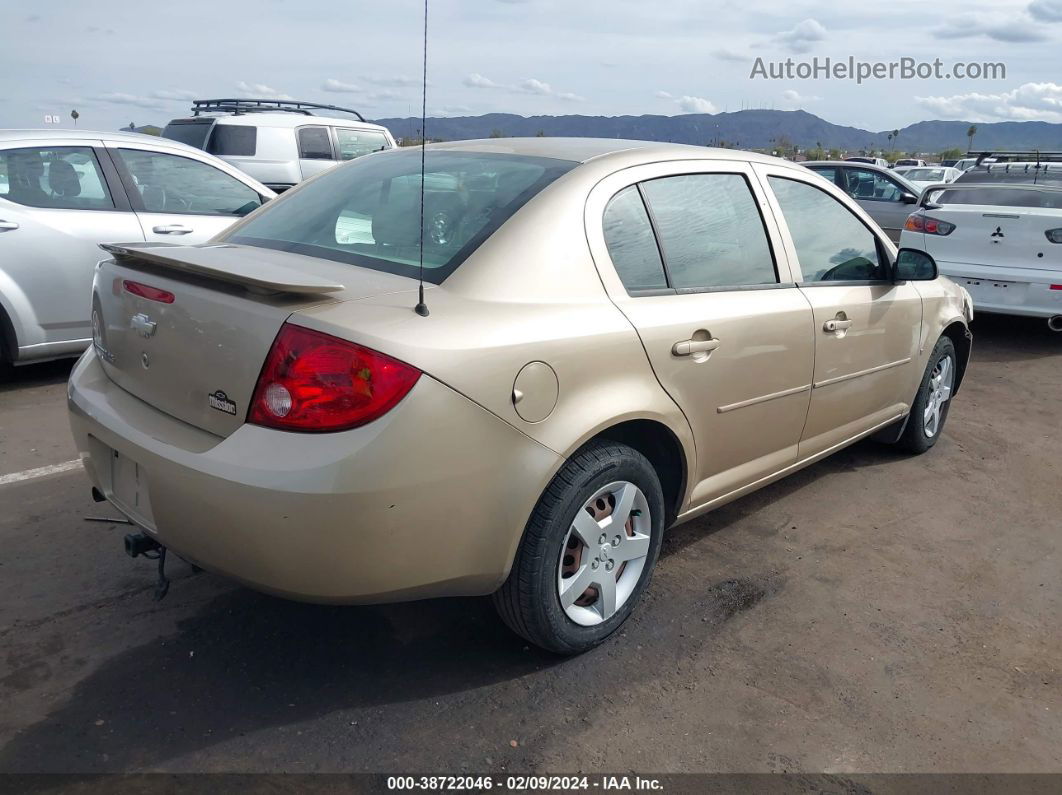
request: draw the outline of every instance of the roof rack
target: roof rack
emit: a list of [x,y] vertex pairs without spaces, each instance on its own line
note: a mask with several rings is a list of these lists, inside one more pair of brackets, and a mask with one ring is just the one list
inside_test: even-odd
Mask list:
[[1008,150],[986,151],[968,151],[965,157],[976,158],[976,165],[981,165],[986,158],[993,158],[995,162],[1034,161],[1038,163],[1042,161],[1053,162],[1062,162],[1062,151],[1034,150]]
[[313,111],[322,110],[351,114],[364,123],[364,118],[358,111],[333,105],[293,100],[240,98],[193,100],[192,112],[195,117],[203,113],[213,112],[230,113],[235,115],[258,112],[289,112],[312,116],[317,114]]

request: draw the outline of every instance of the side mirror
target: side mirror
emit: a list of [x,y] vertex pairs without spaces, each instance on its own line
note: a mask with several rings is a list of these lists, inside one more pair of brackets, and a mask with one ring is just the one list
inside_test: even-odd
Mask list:
[[918,202],[918,197],[913,194],[906,192],[902,194],[901,201],[906,204],[914,204]]
[[938,278],[938,270],[936,262],[930,255],[923,251],[911,248],[903,248],[899,250],[894,268],[894,280],[898,282],[907,281],[930,281]]

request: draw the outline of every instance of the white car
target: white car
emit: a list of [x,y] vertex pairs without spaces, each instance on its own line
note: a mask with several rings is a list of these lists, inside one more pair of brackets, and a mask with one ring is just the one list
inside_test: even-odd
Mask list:
[[370,153],[396,147],[396,143],[388,128],[367,122],[356,110],[330,105],[290,100],[236,99],[194,100],[191,117],[170,120],[161,136],[203,149],[240,169],[279,193],[306,179],[345,161]]
[[1010,183],[956,183],[931,187],[924,192],[920,208],[909,217],[900,238],[900,246],[923,250],[936,260],[940,271],[970,292],[976,311],[1047,318],[1051,330],[1062,331],[1062,185]]
[[29,361],[79,355],[91,342],[91,290],[95,266],[104,256],[97,246],[102,242],[169,242],[185,244],[205,242],[276,195],[267,187],[219,159],[188,146],[149,135],[65,130],[0,130],[0,361],[19,365]]
[[929,186],[934,184],[951,183],[964,173],[960,169],[949,167],[931,166],[933,167],[909,167],[902,170],[896,169],[897,173],[901,173],[906,180],[918,188],[920,192]]

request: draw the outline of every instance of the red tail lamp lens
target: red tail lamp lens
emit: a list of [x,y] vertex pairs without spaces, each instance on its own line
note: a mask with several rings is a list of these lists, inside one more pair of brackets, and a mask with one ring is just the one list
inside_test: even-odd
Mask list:
[[281,329],[270,350],[257,383],[248,417],[248,422],[268,427],[303,432],[320,432],[345,430],[369,423],[388,412],[413,388],[421,373],[416,368],[365,347],[326,334],[286,323]]
[[175,299],[174,293],[134,281],[124,279],[123,284],[125,291],[144,298],[150,300],[172,305]]

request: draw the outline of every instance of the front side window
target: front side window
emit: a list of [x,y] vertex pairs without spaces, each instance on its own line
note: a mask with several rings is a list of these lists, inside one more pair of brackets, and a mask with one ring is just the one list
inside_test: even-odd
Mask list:
[[824,191],[811,185],[795,180],[771,176],[769,182],[780,206],[794,244],[805,283],[839,281],[874,281],[887,279],[888,274],[879,257],[876,237],[847,207]]
[[[293,252],[416,278],[420,259],[421,151],[417,150],[396,150],[374,157],[362,158],[340,168],[329,170],[281,201],[270,205],[229,237],[229,242]],[[498,154],[428,150],[425,155],[423,260],[425,280],[438,284],[454,270],[529,199],[577,164],[566,160]],[[521,267],[517,255],[509,266]]]
[[778,283],[778,279],[764,224],[748,184],[743,176],[736,174],[694,174],[654,179],[641,184],[657,233],[671,287],[679,289],[703,289]]
[[304,159],[319,159],[332,160],[333,156],[329,133],[326,127],[317,126],[299,127],[298,138],[299,158]]
[[223,171],[205,163],[178,155],[123,148],[117,151],[131,176],[145,212],[158,213],[233,216],[244,216],[261,205],[261,198],[256,191]]
[[350,160],[363,155],[389,148],[389,141],[383,133],[377,131],[340,128],[336,128],[340,160]]
[[105,210],[115,208],[95,154],[91,147],[55,147],[51,148],[25,148],[0,150],[0,195],[13,202],[33,207],[61,209]]
[[636,186],[630,186],[621,191],[611,199],[605,210],[603,218],[603,231],[609,254],[621,280],[628,291],[664,288],[668,286],[655,236],[640,194]]
[[843,176],[844,188],[849,195],[858,200],[893,202],[900,202],[903,197],[903,192],[898,184],[889,179],[884,175],[874,171],[854,168],[845,168]]
[[832,166],[813,166],[809,169],[820,175],[832,183],[835,183],[837,168]]

